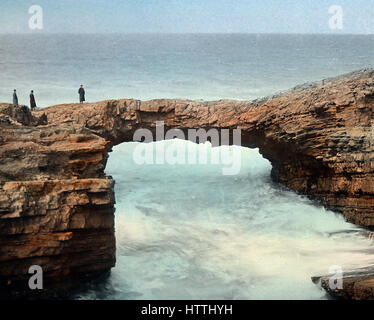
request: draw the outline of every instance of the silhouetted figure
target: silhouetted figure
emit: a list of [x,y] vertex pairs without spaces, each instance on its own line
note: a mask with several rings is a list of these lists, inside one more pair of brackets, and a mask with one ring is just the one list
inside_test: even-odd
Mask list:
[[85,100],[85,91],[83,87],[83,85],[81,85],[78,91],[80,100],[80,103],[83,103]]
[[14,89],[13,98],[13,104],[18,106],[18,99],[16,91],[16,89]]
[[35,99],[33,90],[31,90],[30,97],[30,106],[31,110],[35,110],[33,109],[37,108],[36,102]]

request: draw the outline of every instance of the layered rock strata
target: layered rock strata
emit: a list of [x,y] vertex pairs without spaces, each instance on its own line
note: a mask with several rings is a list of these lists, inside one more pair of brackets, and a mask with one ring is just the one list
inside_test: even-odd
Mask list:
[[271,98],[252,102],[232,101],[203,102],[167,99],[144,101],[127,99],[81,104],[68,104],[50,107],[31,114],[27,108],[0,104],[0,230],[0,274],[2,285],[6,288],[22,284],[28,276],[27,271],[30,264],[40,264],[45,268],[46,277],[56,281],[110,270],[115,261],[113,180],[104,173],[107,158],[112,146],[123,142],[132,141],[134,133],[138,128],[145,128],[155,131],[157,121],[164,121],[166,128],[179,128],[185,132],[189,129],[242,129],[242,146],[259,148],[262,155],[272,163],[272,179],[300,193],[314,197],[333,210],[343,213],[348,221],[367,227],[374,227],[374,153],[373,146],[374,70],[364,70],[321,82],[302,86]]

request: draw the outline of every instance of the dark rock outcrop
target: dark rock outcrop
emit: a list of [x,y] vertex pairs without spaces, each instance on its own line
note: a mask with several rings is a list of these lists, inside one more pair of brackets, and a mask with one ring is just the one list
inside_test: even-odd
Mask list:
[[342,281],[342,289],[337,288],[336,282],[329,276],[312,277],[312,280],[315,284],[321,287],[332,297],[336,299],[343,300],[374,300],[374,270],[371,268],[366,268],[344,274]]
[[374,227],[374,154],[373,146],[374,70],[364,70],[319,83],[299,87],[270,99],[252,102],[228,101],[204,102],[176,100],[155,100],[142,102],[137,100],[113,100],[96,103],[61,105],[47,108],[30,114],[27,110],[14,111],[13,106],[0,105],[0,184],[0,240],[2,244],[0,258],[0,277],[4,288],[24,285],[29,265],[38,264],[44,266],[46,278],[52,281],[59,281],[110,270],[115,260],[113,182],[104,173],[108,153],[113,145],[132,140],[134,132],[139,128],[146,128],[155,131],[156,121],[164,121],[166,128],[179,128],[185,131],[199,128],[242,129],[242,146],[259,148],[264,157],[271,161],[273,179],[300,193],[312,196],[330,208],[343,213],[347,220],[368,227]]

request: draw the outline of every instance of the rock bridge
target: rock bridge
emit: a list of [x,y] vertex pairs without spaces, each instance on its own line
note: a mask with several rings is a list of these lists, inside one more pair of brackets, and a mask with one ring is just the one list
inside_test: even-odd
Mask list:
[[227,101],[204,102],[180,100],[159,100],[143,101],[127,99],[81,104],[68,104],[49,107],[32,113],[26,108],[0,103],[0,290],[5,296],[11,292],[16,295],[27,294],[28,269],[32,265],[43,266],[46,289],[62,283],[67,287],[77,282],[109,271],[115,264],[114,208],[115,201],[112,178],[105,175],[105,166],[112,147],[123,142],[132,141],[134,132],[141,127],[155,131],[157,121],[164,121],[166,128],[191,129],[242,129],[242,147],[259,148],[261,154],[272,163],[272,179],[296,191],[315,198],[327,207],[343,214],[348,221],[367,227],[374,227],[374,152],[373,148],[374,70],[363,70],[321,82],[300,86],[271,98],[251,102]]

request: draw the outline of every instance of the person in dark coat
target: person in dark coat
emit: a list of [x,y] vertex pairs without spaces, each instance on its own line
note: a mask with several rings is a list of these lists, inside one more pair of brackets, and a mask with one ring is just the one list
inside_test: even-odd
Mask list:
[[80,99],[80,103],[83,103],[85,100],[85,91],[83,87],[83,85],[81,85],[78,91],[79,97]]
[[31,90],[30,97],[30,106],[31,110],[35,110],[33,109],[37,108],[36,102],[35,99],[33,90]]
[[16,89],[14,89],[13,98],[13,104],[18,106],[18,99],[16,91]]

